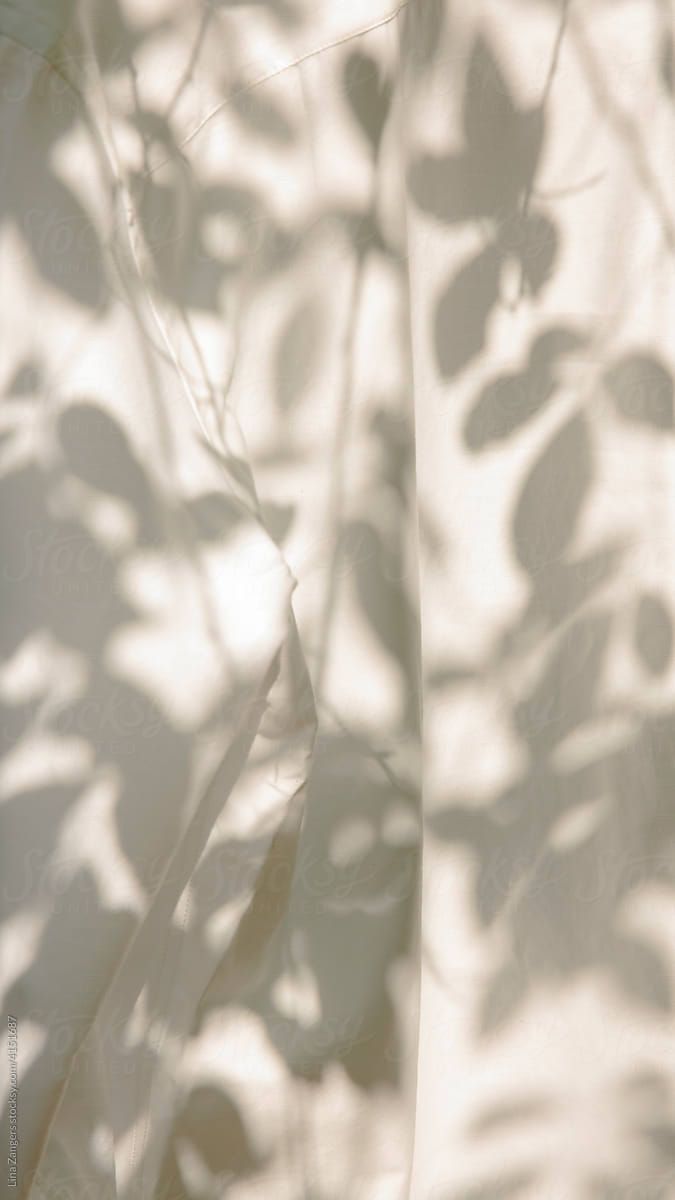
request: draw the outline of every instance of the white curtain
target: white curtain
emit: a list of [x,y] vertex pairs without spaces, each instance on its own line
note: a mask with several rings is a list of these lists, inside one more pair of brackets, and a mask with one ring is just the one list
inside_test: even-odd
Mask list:
[[0,8],[0,402],[2,806],[3,1153],[9,1195],[44,1200],[668,1200],[675,1198],[675,675],[672,614],[675,597],[675,75],[671,0],[343,0],[4,0]]

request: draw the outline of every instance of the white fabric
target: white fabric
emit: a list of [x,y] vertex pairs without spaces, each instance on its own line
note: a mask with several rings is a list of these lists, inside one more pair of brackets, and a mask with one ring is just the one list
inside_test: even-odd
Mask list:
[[673,413],[675,204],[672,10],[668,3],[623,0],[261,0],[251,3],[188,0],[37,0],[0,6],[2,656],[2,972],[5,1013],[17,1018],[18,1113],[17,1194],[29,1200],[662,1200],[675,1197],[674,868],[675,669],[673,663],[675,444]]

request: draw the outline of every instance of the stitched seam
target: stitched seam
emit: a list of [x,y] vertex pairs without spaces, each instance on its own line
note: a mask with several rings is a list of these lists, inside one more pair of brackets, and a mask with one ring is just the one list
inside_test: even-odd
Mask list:
[[[13,34],[8,32],[0,27],[0,38],[17,47],[42,62],[60,78],[71,90],[81,105],[85,106],[85,96],[69,76],[65,74],[47,54],[31,46],[25,41]],[[0,10],[15,11],[13,7],[4,3],[0,0]]]
[[[411,0],[403,0],[396,9],[386,16],[371,24],[309,51],[280,67],[269,72],[233,91],[213,108],[182,141],[177,143],[176,149],[181,150],[203,131],[209,122],[236,99],[267,82],[277,78],[293,68],[327,51],[350,42],[390,23],[407,7]],[[143,177],[148,177],[171,161],[171,158],[166,158],[148,170]]]
[[[145,1155],[151,1118],[153,1114],[153,1101],[156,1090],[159,1067],[159,1059],[166,1036],[170,1004],[167,1003],[167,1021],[150,1040],[150,1046],[154,1052],[155,1062],[150,1062],[145,1073],[145,1079],[141,1079],[136,1090],[136,1097],[139,1098],[143,1082],[147,1083],[147,1103],[145,1117],[142,1127],[142,1137],[139,1144],[139,1129],[135,1128],[129,1166],[129,1175],[133,1177],[136,1167],[140,1162],[140,1185],[142,1189],[146,1172],[146,1160]],[[167,939],[158,980],[160,987],[166,978],[168,996],[172,1001],[178,979],[178,971],[184,952],[184,938],[179,944],[176,957],[171,970],[171,945]],[[188,891],[183,914],[179,927],[180,933],[184,935],[193,905],[191,878],[187,882]]]
[[[424,750],[424,721],[422,588],[420,554],[421,545],[418,480],[419,476],[417,412],[415,402],[415,361],[412,310],[412,293],[413,285],[410,252],[410,197],[406,186],[405,171],[408,158],[408,129],[405,118],[405,87],[399,94],[398,124],[399,150],[398,161],[402,171],[401,181],[403,204],[405,281],[410,380],[412,399],[411,410],[415,505],[414,548],[418,605],[416,651],[418,657],[417,670],[419,694],[418,714],[419,726],[419,741],[422,757]],[[411,956],[416,972],[416,1020],[414,1032],[410,1035],[414,1050],[414,1073],[410,1082],[412,1128],[407,1150],[408,1158],[406,1173],[405,1198],[410,1200],[415,1168],[415,1159],[418,1142],[418,1098],[420,1079],[420,1058],[423,991],[422,966],[423,928],[424,840],[421,836],[416,867],[415,934],[411,942]],[[403,33],[399,25],[397,41],[398,66],[405,81]],[[417,796],[420,820],[424,817],[424,776],[420,769]]]

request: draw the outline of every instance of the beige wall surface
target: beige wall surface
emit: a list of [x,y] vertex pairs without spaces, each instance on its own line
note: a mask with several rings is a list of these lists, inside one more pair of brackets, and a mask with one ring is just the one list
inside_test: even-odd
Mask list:
[[0,959],[5,1037],[0,1075],[8,1195],[44,1200],[675,1200],[675,269],[675,13],[665,0],[35,0],[0,4],[0,708]]

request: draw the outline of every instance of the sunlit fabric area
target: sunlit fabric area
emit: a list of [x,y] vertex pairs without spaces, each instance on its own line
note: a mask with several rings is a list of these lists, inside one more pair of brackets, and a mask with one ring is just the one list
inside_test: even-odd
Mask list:
[[0,0],[0,916],[2,1184],[18,1200],[675,1200],[675,8],[670,0]]

